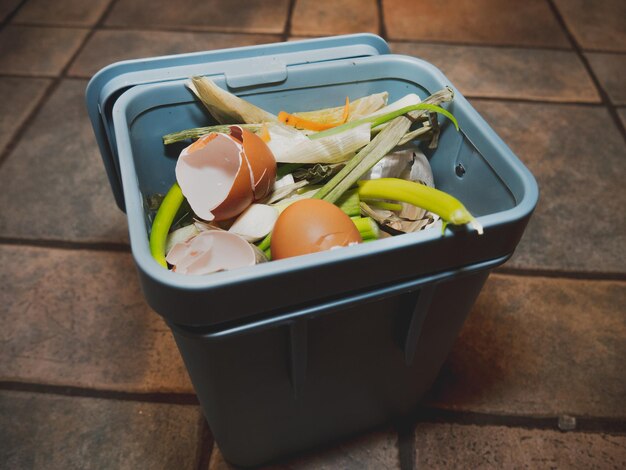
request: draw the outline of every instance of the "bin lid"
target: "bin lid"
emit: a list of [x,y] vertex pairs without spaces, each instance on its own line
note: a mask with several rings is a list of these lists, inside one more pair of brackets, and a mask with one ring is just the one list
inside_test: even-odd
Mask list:
[[86,105],[110,184],[119,208],[125,210],[121,178],[113,128],[112,110],[115,102],[123,92],[137,85],[184,79],[194,75],[224,75],[226,85],[231,89],[281,82],[287,78],[287,67],[295,65],[386,54],[390,52],[387,44],[381,37],[371,34],[356,34],[339,36],[192,53],[117,62],[102,69],[91,78],[86,90]]

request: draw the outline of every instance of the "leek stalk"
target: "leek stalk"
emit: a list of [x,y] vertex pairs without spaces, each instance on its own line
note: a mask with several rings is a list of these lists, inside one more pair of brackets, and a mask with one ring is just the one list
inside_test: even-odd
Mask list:
[[374,220],[369,217],[353,217],[352,220],[359,232],[363,241],[375,240],[379,238],[380,230],[378,226]]
[[360,199],[357,190],[353,190],[347,192],[343,194],[341,198],[336,201],[336,205],[347,215],[351,217],[359,216],[361,212],[360,205]]
[[263,251],[269,250],[271,242],[271,231],[256,247]]

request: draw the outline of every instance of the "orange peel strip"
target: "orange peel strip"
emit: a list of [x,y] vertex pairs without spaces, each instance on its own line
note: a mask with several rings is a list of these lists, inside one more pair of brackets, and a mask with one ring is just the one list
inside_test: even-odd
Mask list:
[[316,131],[321,131],[333,128],[343,124],[347,121],[349,113],[349,99],[347,96],[342,117],[342,118],[339,122],[329,123],[321,123],[301,118],[295,115],[282,111],[278,115],[278,120],[287,125],[298,128]]

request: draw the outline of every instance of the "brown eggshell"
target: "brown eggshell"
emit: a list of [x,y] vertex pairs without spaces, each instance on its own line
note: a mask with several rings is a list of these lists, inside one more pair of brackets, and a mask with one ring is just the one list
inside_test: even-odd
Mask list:
[[255,201],[262,199],[268,195],[275,180],[276,174],[276,162],[273,154],[264,141],[257,135],[239,126],[231,126],[231,135],[242,142],[245,156],[248,160],[252,172],[254,197]]
[[246,158],[242,158],[241,165],[226,199],[217,207],[212,211],[216,221],[221,221],[235,217],[243,212],[247,207],[251,205],[254,199],[254,194],[252,190],[251,175],[250,167]]
[[226,135],[214,133],[202,137],[181,152],[176,165],[176,179],[195,214],[203,220],[214,220],[213,210],[225,201],[240,170],[243,158],[243,149],[240,143]]
[[336,247],[346,246],[362,241],[359,231],[349,217],[335,205],[319,199],[304,199],[294,203],[284,210],[278,218],[273,230],[271,240],[271,251],[272,259],[280,259],[323,251]]

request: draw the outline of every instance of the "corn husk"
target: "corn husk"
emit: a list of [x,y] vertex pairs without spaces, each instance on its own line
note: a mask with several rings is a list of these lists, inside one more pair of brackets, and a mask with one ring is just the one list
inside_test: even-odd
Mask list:
[[[356,120],[372,114],[386,106],[388,98],[388,92],[383,92],[370,95],[357,99],[349,103],[349,108],[348,121]],[[338,107],[328,108],[312,111],[291,113],[301,118],[320,123],[331,123],[338,122],[342,119],[344,111],[344,105]]]
[[277,179],[274,183],[272,189],[274,191],[284,186],[287,186],[295,183],[295,179],[291,173],[287,174],[281,178]]
[[247,101],[240,98],[221,88],[208,78],[196,76],[191,78],[187,85],[191,90],[205,106],[213,117],[221,124],[230,124],[247,123],[254,124],[277,121],[276,116],[258,107]]
[[270,136],[270,140],[267,144],[278,163],[324,163],[328,164],[339,163],[346,161],[353,157],[356,152],[367,145],[370,141],[371,134],[369,122],[340,133],[316,139],[311,139],[301,132],[291,127],[276,123],[271,123],[267,126]]

